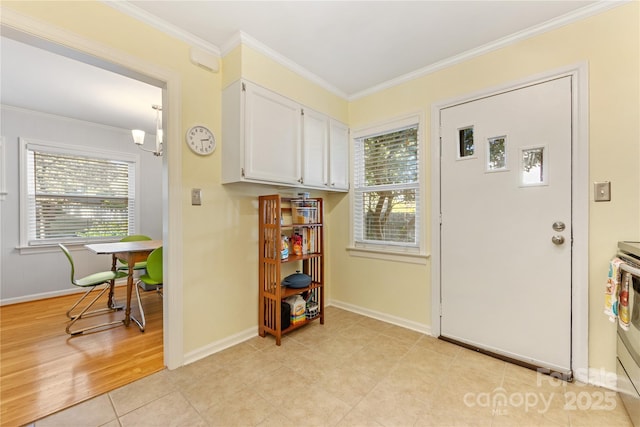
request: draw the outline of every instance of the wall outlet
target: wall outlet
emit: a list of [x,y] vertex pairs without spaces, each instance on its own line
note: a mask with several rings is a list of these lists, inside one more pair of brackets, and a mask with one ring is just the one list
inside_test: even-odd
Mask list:
[[611,201],[611,184],[608,180],[604,182],[594,182],[594,201],[596,202]]
[[195,188],[191,190],[191,201],[192,205],[197,206],[201,205],[201,189],[200,189]]

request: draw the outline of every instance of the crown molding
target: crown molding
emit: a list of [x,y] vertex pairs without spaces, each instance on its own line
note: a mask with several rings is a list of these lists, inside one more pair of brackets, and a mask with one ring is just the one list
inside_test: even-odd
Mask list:
[[593,4],[518,32],[481,46],[467,51],[390,80],[351,95],[346,100],[353,101],[410,81],[485,54],[518,42],[553,30],[609,10],[634,0],[603,0]]
[[223,58],[240,44],[248,46],[295,73],[327,90],[332,93],[344,99],[349,99],[347,94],[325,80],[303,67],[272,49],[260,42],[243,31],[238,31],[231,39],[224,44],[221,50]]
[[126,1],[101,0],[102,3],[115,9],[125,14],[141,21],[165,33],[185,42],[191,46],[197,47],[220,58],[221,57],[220,50],[217,46],[202,39],[196,36],[191,33],[169,23]]
[[518,42],[598,14],[627,3],[634,0],[603,0],[564,15],[515,33],[497,40],[448,58],[353,94],[346,93],[310,71],[263,44],[246,33],[239,31],[235,34],[225,43],[220,48],[190,33],[170,24],[139,8],[125,1],[100,0],[105,4],[146,23],[157,29],[195,46],[199,47],[219,57],[224,57],[236,47],[241,44],[248,46],[308,80],[336,95],[348,101],[353,101],[424,76]]

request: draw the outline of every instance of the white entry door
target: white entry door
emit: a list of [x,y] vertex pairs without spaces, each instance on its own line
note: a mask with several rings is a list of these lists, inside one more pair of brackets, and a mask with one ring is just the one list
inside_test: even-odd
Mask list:
[[441,110],[441,335],[472,346],[553,370],[569,373],[571,369],[571,137],[571,77],[567,76],[450,107]]

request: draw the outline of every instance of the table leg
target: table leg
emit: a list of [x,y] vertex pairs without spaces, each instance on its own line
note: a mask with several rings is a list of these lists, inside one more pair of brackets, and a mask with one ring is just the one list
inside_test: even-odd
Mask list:
[[[117,305],[114,300],[114,298],[115,280],[111,280],[110,285],[110,287],[108,297],[108,301],[107,305],[109,309],[118,310],[122,308],[123,307]],[[117,259],[115,255],[112,255],[112,266],[111,271],[116,271],[116,269]]]
[[128,327],[130,323],[131,317],[131,300],[133,287],[134,261],[132,256],[129,256],[128,263],[127,291],[126,306],[124,324]]

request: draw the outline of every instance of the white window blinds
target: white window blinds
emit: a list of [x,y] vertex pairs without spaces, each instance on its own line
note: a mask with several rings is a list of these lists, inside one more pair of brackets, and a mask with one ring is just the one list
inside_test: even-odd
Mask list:
[[26,148],[26,167],[27,203],[25,216],[27,223],[27,241],[29,245],[65,241],[85,241],[126,236],[135,230],[135,162],[88,156],[84,154],[73,154],[69,152],[35,144],[29,144]]
[[355,159],[354,172],[355,176],[354,231],[356,246],[372,244],[411,247],[418,247],[419,207],[419,163],[418,124],[408,126],[383,133],[359,138],[355,142]]

